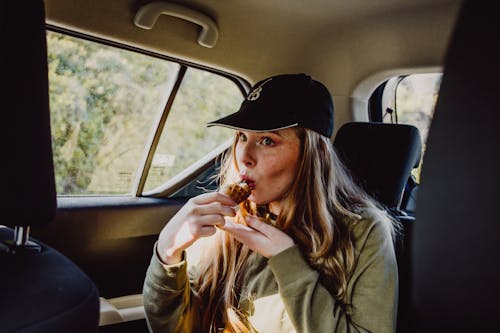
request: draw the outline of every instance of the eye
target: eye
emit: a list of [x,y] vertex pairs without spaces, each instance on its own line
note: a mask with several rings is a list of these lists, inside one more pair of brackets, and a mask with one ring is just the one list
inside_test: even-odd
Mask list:
[[237,135],[238,139],[238,141],[246,142],[247,140],[247,138],[245,134],[241,132],[240,131]]
[[261,140],[261,144],[265,146],[272,146],[276,143],[269,137],[263,137]]

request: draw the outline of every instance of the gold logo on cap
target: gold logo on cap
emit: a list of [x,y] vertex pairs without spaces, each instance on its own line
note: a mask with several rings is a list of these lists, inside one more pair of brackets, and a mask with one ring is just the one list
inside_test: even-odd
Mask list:
[[273,79],[271,78],[269,78],[257,87],[248,95],[247,100],[252,101],[254,101],[258,99],[263,88],[264,84],[265,84],[271,80]]

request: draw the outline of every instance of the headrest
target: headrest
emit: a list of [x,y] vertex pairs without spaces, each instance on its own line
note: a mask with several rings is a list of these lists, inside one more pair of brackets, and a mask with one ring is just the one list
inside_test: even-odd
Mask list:
[[371,195],[389,208],[399,208],[400,200],[411,170],[419,164],[422,145],[419,130],[413,125],[355,122],[345,124],[338,130],[334,142],[334,146],[340,158],[351,172],[354,179]]
[[9,48],[1,53],[2,77],[5,83],[0,91],[3,124],[0,148],[3,158],[3,177],[6,182],[2,202],[2,223],[11,226],[20,226],[45,224],[54,218],[56,207],[56,201],[51,142],[48,88],[48,78],[44,5],[43,1],[32,1],[28,10],[24,1],[4,1],[2,5],[0,19],[2,44]]

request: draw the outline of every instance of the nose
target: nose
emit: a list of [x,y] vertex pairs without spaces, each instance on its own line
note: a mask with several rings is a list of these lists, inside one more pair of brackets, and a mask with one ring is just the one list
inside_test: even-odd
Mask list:
[[256,159],[255,154],[253,147],[253,145],[249,144],[244,144],[246,145],[241,145],[237,147],[236,151],[236,155],[237,159],[239,165],[242,165],[246,167],[246,168],[250,168],[255,167],[256,163]]
[[253,161],[251,160],[246,160],[243,162],[246,167],[249,168],[253,167],[255,165]]

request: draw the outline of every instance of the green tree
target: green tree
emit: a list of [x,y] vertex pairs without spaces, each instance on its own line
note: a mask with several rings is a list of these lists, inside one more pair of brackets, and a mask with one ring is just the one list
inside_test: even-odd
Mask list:
[[[148,141],[160,113],[164,108],[180,66],[176,63],[48,31],[47,35],[52,136],[57,192],[64,195],[85,194],[121,194],[130,193],[131,185],[143,158]],[[172,177],[194,162],[223,141],[228,135],[216,130],[206,130],[204,124],[223,115],[234,111],[242,97],[236,86],[230,81],[208,72],[194,69],[189,69],[175,100],[173,110],[170,114],[158,150],[162,153],[172,155],[175,160],[174,167],[156,169],[158,177],[150,177],[152,186],[156,186]]]

